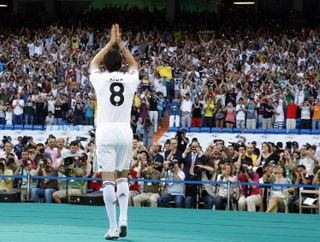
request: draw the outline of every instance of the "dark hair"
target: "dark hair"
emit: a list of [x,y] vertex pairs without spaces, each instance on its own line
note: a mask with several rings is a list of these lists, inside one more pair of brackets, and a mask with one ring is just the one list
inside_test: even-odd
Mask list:
[[110,49],[104,56],[103,61],[106,66],[106,67],[109,72],[112,72],[120,70],[122,63],[122,58],[119,52],[120,51],[118,51],[114,49]]

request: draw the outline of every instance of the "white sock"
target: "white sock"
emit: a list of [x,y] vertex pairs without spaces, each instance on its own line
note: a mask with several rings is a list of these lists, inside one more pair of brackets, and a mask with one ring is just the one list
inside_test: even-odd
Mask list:
[[115,183],[112,181],[105,181],[103,184],[103,197],[105,205],[109,220],[109,228],[111,229],[115,229],[119,226],[117,226],[116,213],[116,202]]
[[119,219],[120,225],[125,221],[127,221],[128,200],[129,198],[129,190],[128,179],[126,178],[121,178],[117,180],[116,179],[117,189],[117,194],[120,210],[120,214]]

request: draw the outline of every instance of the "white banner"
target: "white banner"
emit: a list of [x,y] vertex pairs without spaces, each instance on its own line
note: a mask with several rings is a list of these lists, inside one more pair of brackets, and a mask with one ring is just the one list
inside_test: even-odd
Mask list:
[[[91,126],[70,126],[66,125],[64,126],[49,126],[45,128],[47,129],[43,131],[27,130],[0,130],[0,138],[3,139],[3,136],[10,136],[13,144],[16,144],[19,136],[32,136],[35,143],[45,143],[47,139],[50,134],[54,135],[57,138],[62,138],[67,139],[70,141],[69,142],[74,140],[78,137],[80,137],[87,138],[89,142],[90,138],[89,131],[93,129],[93,127]],[[81,144],[85,144],[87,142],[85,142]]]
[[[278,142],[282,142],[284,148],[287,142],[291,141],[291,142],[295,141],[299,143],[299,147],[307,143],[311,145],[315,145],[320,148],[320,135],[302,135],[280,134],[253,134],[219,133],[198,133],[190,132],[186,134],[186,135],[190,143],[193,138],[197,138],[203,150],[211,143],[216,139],[224,140],[225,144],[228,146],[229,142],[236,143],[241,139],[245,139],[246,145],[248,142],[257,141],[257,147],[260,148],[262,142],[272,142],[276,144]],[[163,146],[166,140],[175,137],[176,133],[169,132],[171,133],[166,133],[159,139],[159,144]]]

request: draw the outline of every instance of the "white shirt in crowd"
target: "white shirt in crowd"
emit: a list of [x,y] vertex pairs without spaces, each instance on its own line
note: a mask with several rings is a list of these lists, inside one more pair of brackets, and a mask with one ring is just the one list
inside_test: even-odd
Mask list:
[[246,108],[245,110],[245,105],[241,104],[237,104],[236,107],[237,116],[236,114],[236,120],[245,120],[245,112]]
[[22,99],[16,99],[14,100],[13,100],[12,104],[13,110],[13,114],[15,115],[19,115],[23,114],[24,102],[24,100]]
[[275,112],[279,114],[275,114],[275,122],[283,122],[284,120],[284,112],[282,106],[283,105],[277,105],[279,106],[275,108]]
[[181,111],[183,112],[187,112],[191,113],[192,111],[192,104],[193,104],[190,98],[189,100],[183,99],[182,103],[181,104]]

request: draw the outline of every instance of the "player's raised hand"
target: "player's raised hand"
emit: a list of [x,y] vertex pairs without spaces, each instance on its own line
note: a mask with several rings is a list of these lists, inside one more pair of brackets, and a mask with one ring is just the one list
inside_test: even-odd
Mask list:
[[123,46],[122,38],[120,30],[119,24],[115,24],[116,37],[116,41],[117,43],[120,48]]
[[117,43],[116,34],[116,26],[114,23],[112,26],[110,35],[111,35],[109,43],[112,45],[116,44]]

